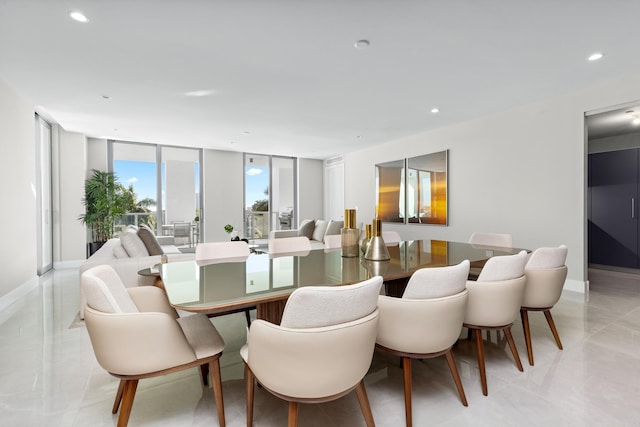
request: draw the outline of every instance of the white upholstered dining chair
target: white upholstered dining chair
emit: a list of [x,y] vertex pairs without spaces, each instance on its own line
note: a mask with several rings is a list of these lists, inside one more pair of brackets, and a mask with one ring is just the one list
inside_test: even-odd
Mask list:
[[566,246],[562,245],[554,248],[548,247],[537,248],[532,254],[525,267],[526,285],[522,305],[520,311],[524,332],[529,364],[534,365],[531,335],[528,315],[528,311],[543,311],[558,348],[562,350],[562,344],[550,311],[553,306],[559,301],[568,271],[565,264],[568,251]]
[[467,303],[468,293],[465,288],[469,269],[469,261],[465,260],[458,265],[446,267],[426,268],[418,270],[411,277],[402,298],[380,296],[378,304],[380,316],[376,347],[382,350],[401,357],[403,370],[403,377],[406,427],[412,426],[412,399],[411,392],[412,382],[411,367],[412,359],[421,359],[445,356],[462,404],[467,407],[467,401],[452,350],[453,345],[457,342],[463,323]]
[[224,348],[224,341],[207,317],[201,314],[179,318],[168,302],[165,294],[159,287],[149,286],[125,288],[116,272],[108,265],[100,265],[85,271],[81,276],[81,285],[86,296],[85,321],[96,358],[101,367],[120,380],[112,411],[113,415],[119,411],[117,427],[125,427],[129,420],[139,379],[159,376],[194,367],[200,367],[203,383],[207,385],[207,373],[210,373],[220,427],[225,425],[225,420],[219,360]]
[[276,396],[289,402],[289,426],[297,426],[299,403],[317,403],[335,400],[355,390],[367,426],[373,426],[374,422],[363,380],[371,364],[378,326],[378,298],[383,278],[377,276],[369,280],[352,285],[340,286],[310,286],[296,289],[290,296],[285,306],[280,325],[261,320],[254,320],[249,331],[247,344],[240,351],[245,364],[245,376],[247,395],[247,425],[252,426],[255,385],[256,379],[263,388]]
[[469,296],[463,325],[471,330],[475,338],[478,364],[483,395],[488,394],[482,333],[483,330],[502,330],[506,338],[519,371],[524,371],[511,332],[511,326],[518,316],[523,298],[526,281],[524,274],[524,268],[527,261],[527,254],[525,250],[515,255],[491,257],[486,263],[476,281],[467,281],[467,288]]

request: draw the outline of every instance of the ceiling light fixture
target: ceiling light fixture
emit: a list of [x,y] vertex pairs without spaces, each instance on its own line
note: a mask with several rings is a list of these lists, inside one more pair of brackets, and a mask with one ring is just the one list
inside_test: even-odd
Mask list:
[[70,17],[76,21],[84,23],[88,22],[88,18],[81,12],[77,11],[74,11],[69,14]]
[[640,125],[640,118],[638,117],[637,117],[633,119],[632,122],[633,125]]
[[187,92],[185,94],[186,96],[195,97],[200,97],[209,96],[213,95],[214,91],[210,90],[195,90],[197,91],[193,91]]
[[354,45],[357,49],[363,49],[367,48],[370,44],[369,40],[363,39],[355,42]]
[[604,54],[599,52],[595,52],[597,53],[594,53],[587,58],[590,61],[596,61],[602,58],[603,58]]
[[440,112],[439,108],[435,107],[431,109],[430,112],[434,114],[436,114]]

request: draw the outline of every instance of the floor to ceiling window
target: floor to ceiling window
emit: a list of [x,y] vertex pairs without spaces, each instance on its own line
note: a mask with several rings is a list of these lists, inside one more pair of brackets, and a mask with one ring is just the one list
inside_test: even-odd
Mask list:
[[295,180],[296,172],[296,163],[294,158],[251,154],[245,154],[244,159],[245,187],[245,216],[244,225],[245,235],[251,239],[266,239],[270,230],[278,230],[295,228],[297,219],[296,210],[296,184]]
[[179,244],[192,246],[199,241],[201,234],[201,184],[201,149],[196,149],[117,141],[110,141],[110,154],[114,171],[120,182],[133,193],[133,200],[127,214],[118,227],[123,228],[130,224],[147,224],[159,234],[169,234],[181,239]]
[[36,186],[38,227],[37,228],[38,241],[37,260],[37,273],[41,275],[53,267],[53,232],[52,209],[52,188],[51,179],[52,175],[51,134],[51,128],[49,124],[39,116],[37,114],[35,118],[36,138],[36,156],[37,166],[36,168],[37,180]]

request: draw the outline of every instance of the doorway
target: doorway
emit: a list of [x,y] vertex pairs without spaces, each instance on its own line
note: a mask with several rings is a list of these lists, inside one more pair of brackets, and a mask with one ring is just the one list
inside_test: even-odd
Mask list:
[[587,245],[588,267],[640,273],[640,215],[638,203],[640,192],[640,101],[638,101],[586,114],[587,153]]

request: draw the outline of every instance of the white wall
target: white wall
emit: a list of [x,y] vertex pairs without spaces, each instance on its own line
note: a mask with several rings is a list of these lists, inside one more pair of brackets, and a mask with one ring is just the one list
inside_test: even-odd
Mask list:
[[32,105],[22,98],[0,79],[0,183],[0,198],[2,205],[0,212],[0,222],[4,225],[2,233],[3,243],[0,247],[0,269],[2,276],[0,283],[0,299],[24,284],[32,281],[36,278],[37,260],[36,176],[35,135],[34,112]]
[[569,289],[581,290],[586,279],[586,145],[584,131],[584,113],[590,111],[640,98],[640,75],[564,97],[560,97],[454,126],[416,135],[345,155],[345,192],[346,206],[359,206],[359,220],[370,222],[374,214],[374,164],[449,149],[449,226],[383,224],[383,229],[398,230],[404,238],[439,239],[465,242],[473,231],[501,232],[513,234],[514,246],[526,248],[564,244],[568,245]]
[[324,219],[324,198],[323,181],[324,165],[322,160],[306,159],[301,158],[298,162],[298,204],[299,208],[298,217],[298,224],[305,219]]
[[243,164],[243,153],[214,150],[204,150],[203,180],[204,208],[201,219],[204,230],[203,241],[208,242],[229,240],[229,236],[223,229],[224,225],[231,224],[243,234],[242,228],[244,211],[243,206],[244,185]]

